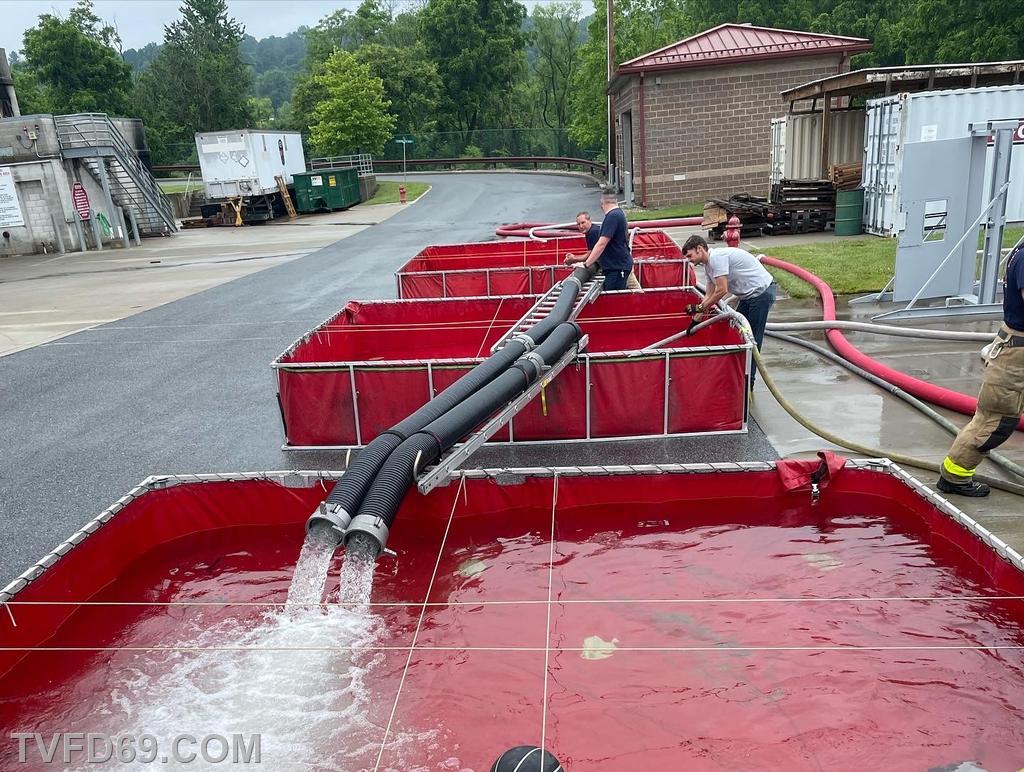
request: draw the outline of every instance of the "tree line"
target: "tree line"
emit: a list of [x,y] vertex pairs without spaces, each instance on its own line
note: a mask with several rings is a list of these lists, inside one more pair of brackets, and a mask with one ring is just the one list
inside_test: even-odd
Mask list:
[[[166,27],[162,42],[124,51],[116,29],[97,17],[90,0],[82,0],[65,16],[46,13],[25,33],[22,49],[11,63],[23,113],[97,111],[143,118],[155,163],[176,163],[192,158],[194,132],[242,128],[275,128],[302,131],[312,155],[332,155],[359,152],[401,157],[395,138],[412,137],[411,153],[420,157],[463,155],[576,155],[601,158],[606,130],[606,0],[594,0],[594,13],[586,19],[577,0],[538,4],[529,12],[518,0],[364,0],[354,12],[338,9],[310,27],[256,42],[228,12],[227,0],[182,0],[178,18]],[[934,62],[966,62],[1024,58],[1024,15],[1000,0],[627,0],[615,0],[616,62],[621,62],[723,22],[738,22],[870,38],[875,49],[854,59],[854,67]]]

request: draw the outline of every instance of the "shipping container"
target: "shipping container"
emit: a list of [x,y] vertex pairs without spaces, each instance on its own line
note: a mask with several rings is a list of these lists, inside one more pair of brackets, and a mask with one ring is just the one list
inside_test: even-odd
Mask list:
[[306,166],[300,133],[294,132],[277,132],[242,130],[234,131],[198,133],[194,136],[207,199],[220,199],[259,196],[277,193],[276,176],[283,176],[286,184],[292,184],[293,174],[305,172]]
[[[901,208],[900,184],[902,173],[903,151],[907,143],[968,137],[970,123],[1002,119],[1024,120],[1024,85],[898,94],[868,101],[866,109],[864,172],[863,176],[865,192],[864,223],[866,231],[877,235],[896,236],[900,228],[899,215]],[[1018,151],[1012,156],[1006,215],[1009,221],[1024,221],[1024,153]],[[970,217],[976,216],[985,202],[977,201]],[[1013,143],[1024,143],[1024,138],[1019,130]],[[987,173],[983,189],[989,188]],[[991,161],[991,150],[986,159]]]
[[[788,115],[771,120],[770,184],[775,185],[783,179],[818,179],[824,177],[820,166],[822,115],[818,113]],[[865,114],[863,109],[852,109],[831,112],[829,165],[850,163],[862,160],[864,151],[864,132]]]
[[357,168],[344,168],[320,169],[315,171],[294,174],[296,206],[298,213],[308,213],[346,209],[359,203],[361,199],[360,183]]

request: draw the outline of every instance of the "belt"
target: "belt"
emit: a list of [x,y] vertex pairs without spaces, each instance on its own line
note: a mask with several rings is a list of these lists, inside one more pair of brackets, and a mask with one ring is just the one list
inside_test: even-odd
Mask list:
[[999,329],[996,334],[996,337],[1004,342],[1003,345],[1010,348],[1024,347],[1024,336],[1012,334],[1003,329]]

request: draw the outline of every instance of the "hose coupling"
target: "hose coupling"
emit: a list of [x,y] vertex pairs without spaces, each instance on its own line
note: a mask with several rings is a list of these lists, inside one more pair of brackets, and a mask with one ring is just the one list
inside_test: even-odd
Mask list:
[[376,542],[378,548],[376,558],[382,553],[395,554],[385,549],[389,534],[389,527],[382,517],[372,515],[360,514],[353,518],[344,535],[346,546],[356,534],[364,534]]
[[517,342],[522,344],[527,352],[531,352],[539,344],[530,337],[524,333],[517,333],[509,338],[508,343]]
[[344,537],[345,532],[352,520],[352,516],[339,504],[332,504],[324,500],[309,518],[306,524],[306,532],[309,533],[317,530],[327,535],[334,541],[335,545],[340,544]]

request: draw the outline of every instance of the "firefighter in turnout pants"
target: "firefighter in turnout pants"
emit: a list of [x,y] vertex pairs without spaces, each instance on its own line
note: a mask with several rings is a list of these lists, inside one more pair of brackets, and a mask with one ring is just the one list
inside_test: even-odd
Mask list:
[[1017,250],[1009,260],[1004,281],[1003,313],[1004,321],[993,343],[986,348],[983,380],[974,417],[959,433],[943,463],[937,487],[942,492],[982,498],[990,493],[989,486],[973,479],[976,468],[987,452],[996,448],[1008,439],[1016,429],[1024,408],[1024,248]]

